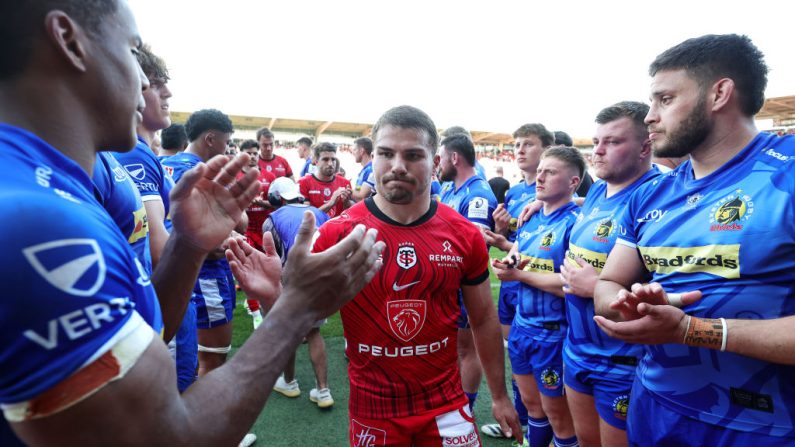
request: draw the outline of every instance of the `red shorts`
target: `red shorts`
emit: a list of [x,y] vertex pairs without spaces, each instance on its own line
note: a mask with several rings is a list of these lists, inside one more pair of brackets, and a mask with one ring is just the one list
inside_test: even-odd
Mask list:
[[481,442],[468,404],[461,405],[451,405],[419,415],[400,418],[382,419],[368,419],[350,416],[350,423],[349,434],[351,447],[385,447],[389,446],[442,447],[481,447]]

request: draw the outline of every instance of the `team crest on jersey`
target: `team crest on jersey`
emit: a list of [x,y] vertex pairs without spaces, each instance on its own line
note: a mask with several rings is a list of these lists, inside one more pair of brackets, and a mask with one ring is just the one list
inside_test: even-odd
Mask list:
[[718,201],[710,210],[710,231],[735,231],[743,229],[743,223],[749,220],[754,211],[754,203],[752,198],[739,189]]
[[416,265],[417,259],[417,255],[413,245],[409,243],[404,243],[405,245],[401,244],[398,248],[396,256],[396,261],[399,266],[404,269],[409,269]]
[[331,191],[330,188],[326,187],[323,191],[324,196],[329,196],[331,195]]
[[355,419],[351,419],[351,436],[350,445],[354,447],[371,447],[386,446],[386,431],[362,424]]
[[268,172],[272,172],[273,169],[271,165],[266,165],[266,171]]
[[93,296],[104,283],[106,276],[106,265],[104,257],[96,240],[90,239],[64,239],[44,243],[28,247],[22,250],[25,257],[37,273],[43,277],[48,283],[65,293],[82,297]]
[[593,239],[599,242],[608,242],[608,238],[615,232],[616,225],[614,221],[611,216],[599,222],[595,228],[594,233],[595,237]]
[[686,203],[686,209],[691,210],[689,209],[694,209],[703,197],[704,196],[699,193],[697,193],[693,195],[687,196]]
[[128,176],[125,170],[120,166],[115,166],[112,170],[114,174],[114,179],[116,182],[120,182],[125,181],[128,177]]
[[174,171],[172,166],[163,165],[163,166],[164,171],[169,175],[167,176],[173,177],[173,171]]
[[124,165],[124,167],[127,172],[133,179],[141,181],[145,178],[145,170],[143,164],[139,163]]
[[414,338],[421,330],[426,319],[426,302],[422,300],[399,300],[387,302],[387,315],[390,327],[394,335],[405,342],[407,342]]
[[544,249],[548,250],[554,243],[556,239],[556,235],[552,230],[542,237],[541,241],[541,248]]
[[556,389],[560,387],[561,378],[559,373],[556,369],[552,367],[548,367],[542,371],[541,376],[541,380],[544,387],[548,389]]
[[613,400],[612,404],[612,408],[614,412],[614,416],[622,420],[626,420],[629,404],[629,395],[624,394],[618,396]]

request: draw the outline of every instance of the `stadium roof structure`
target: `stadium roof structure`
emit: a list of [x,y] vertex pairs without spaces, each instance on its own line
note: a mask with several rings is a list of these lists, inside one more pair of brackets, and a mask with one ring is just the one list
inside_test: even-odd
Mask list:
[[[265,127],[278,132],[286,132],[310,135],[317,139],[323,133],[345,136],[353,138],[370,135],[373,124],[302,119],[273,117],[262,117],[235,115],[229,115],[235,128],[241,130],[254,130]],[[772,119],[775,126],[795,126],[795,96],[783,96],[785,97],[768,98],[756,119]],[[477,145],[492,145],[500,147],[513,144],[513,138],[511,134],[501,132],[470,130],[474,141]],[[574,138],[574,145],[581,148],[591,148],[593,144],[591,138]],[[185,123],[190,113],[185,112],[171,112],[173,122]]]
[[774,126],[790,127],[795,125],[795,96],[784,96],[782,97],[768,98],[760,111],[755,118],[758,119],[772,119]]

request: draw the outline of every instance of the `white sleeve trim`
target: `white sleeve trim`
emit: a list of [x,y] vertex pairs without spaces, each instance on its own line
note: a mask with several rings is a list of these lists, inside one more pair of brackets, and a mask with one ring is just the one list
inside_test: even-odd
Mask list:
[[621,238],[617,238],[616,241],[616,243],[635,249],[637,249],[637,245],[635,243],[625,240]]

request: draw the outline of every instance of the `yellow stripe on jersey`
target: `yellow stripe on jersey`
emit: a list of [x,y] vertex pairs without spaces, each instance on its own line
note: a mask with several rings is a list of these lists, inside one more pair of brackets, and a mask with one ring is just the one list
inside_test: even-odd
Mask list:
[[572,244],[570,244],[566,259],[566,265],[570,267],[580,268],[579,264],[575,261],[575,258],[581,258],[594,267],[597,273],[600,273],[604,267],[608,254],[595,252]]
[[735,279],[740,277],[739,244],[729,244],[727,245],[714,245],[690,247],[639,247],[643,261],[649,271],[661,274],[674,273],[707,273],[727,279]]
[[522,261],[529,260],[529,261],[523,270],[528,272],[547,273],[554,273],[554,261],[550,259],[547,259],[523,255],[521,255]]

